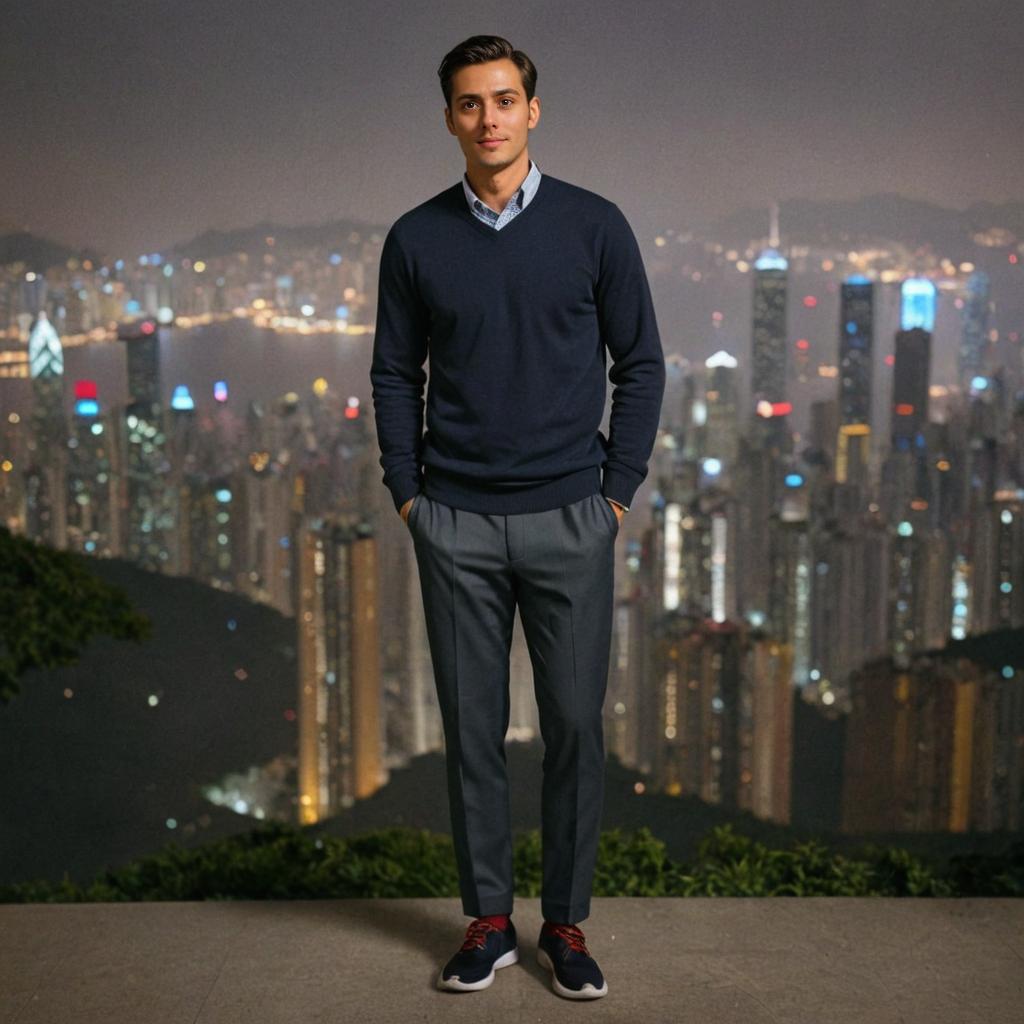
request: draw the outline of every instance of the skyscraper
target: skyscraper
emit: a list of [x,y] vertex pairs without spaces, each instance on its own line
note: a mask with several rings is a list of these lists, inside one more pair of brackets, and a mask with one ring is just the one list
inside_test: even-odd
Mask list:
[[126,526],[125,533],[126,553],[137,565],[154,570],[161,570],[168,558],[166,536],[173,525],[166,487],[168,465],[166,457],[166,437],[160,400],[159,333],[156,322],[152,318],[120,326],[117,335],[126,345],[129,400],[125,410],[125,481]]
[[26,522],[28,533],[53,547],[62,548],[66,547],[66,514],[64,486],[67,446],[67,428],[63,407],[64,371],[63,347],[57,333],[45,310],[39,310],[29,334],[28,355],[33,401],[28,465],[25,470]]
[[852,275],[841,284],[839,327],[839,431],[835,474],[838,482],[866,483],[871,425],[873,349],[873,286],[871,281],[862,275]]
[[841,285],[840,306],[840,421],[841,425],[858,424],[870,425],[872,391],[873,283],[861,274],[848,277]]
[[912,278],[904,282],[901,291],[901,330],[896,333],[893,378],[891,434],[893,450],[907,452],[914,445],[921,447],[924,442],[923,429],[928,420],[928,408],[931,344],[935,317],[936,291],[934,284],[926,279]]
[[726,352],[719,350],[705,361],[707,380],[705,395],[705,441],[699,454],[705,458],[712,457],[719,460],[726,478],[734,473],[738,456],[739,444],[739,426],[738,361]]
[[755,277],[753,301],[752,362],[752,396],[754,407],[761,401],[775,403],[784,401],[786,397],[786,309],[788,261],[773,247],[766,247],[755,261]]
[[782,403],[786,396],[786,344],[787,330],[786,305],[788,282],[788,262],[779,250],[778,205],[772,203],[768,245],[763,249],[754,263],[755,274],[753,298],[752,351],[752,408],[756,409],[761,402]]
[[967,394],[975,377],[987,376],[988,368],[985,363],[988,335],[988,319],[990,299],[990,280],[987,274],[981,271],[974,271],[967,280],[962,313],[963,330],[958,363],[960,389]]

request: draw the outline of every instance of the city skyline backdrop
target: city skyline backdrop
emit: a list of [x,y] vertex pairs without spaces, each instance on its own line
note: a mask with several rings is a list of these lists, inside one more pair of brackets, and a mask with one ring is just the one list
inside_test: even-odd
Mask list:
[[383,224],[452,183],[465,167],[457,142],[444,128],[437,67],[446,51],[472,33],[503,34],[537,64],[541,119],[530,139],[530,154],[543,171],[592,189],[619,203],[639,234],[677,227],[788,198],[844,200],[883,191],[952,207],[1024,199],[1024,116],[1015,87],[1024,54],[1024,20],[995,0],[897,4],[880,0],[849,6],[798,2],[654,3],[625,9],[608,3],[522,4],[513,19],[498,5],[453,4],[443,11],[359,2],[342,7],[317,0],[284,8],[257,8],[231,0],[213,6],[189,0],[173,5],[86,2],[71,7],[47,1],[11,4],[0,44],[0,104],[7,113],[8,157],[0,174],[0,232],[24,231],[126,257],[184,241],[210,228],[228,230],[267,220],[294,225],[350,217]]

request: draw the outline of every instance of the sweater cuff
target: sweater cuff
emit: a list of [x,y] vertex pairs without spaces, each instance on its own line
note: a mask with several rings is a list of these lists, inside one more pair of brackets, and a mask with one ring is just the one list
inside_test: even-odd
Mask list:
[[403,505],[411,498],[422,492],[422,484],[420,479],[416,477],[409,477],[396,481],[390,488],[396,511],[400,512]]
[[603,473],[602,488],[602,494],[607,498],[614,500],[628,509],[632,502],[634,495],[642,480],[636,478],[634,474],[621,471],[612,466],[606,465]]

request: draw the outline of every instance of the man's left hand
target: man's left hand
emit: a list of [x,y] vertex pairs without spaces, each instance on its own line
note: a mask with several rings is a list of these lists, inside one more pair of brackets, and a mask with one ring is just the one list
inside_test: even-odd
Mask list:
[[615,514],[620,525],[623,517],[625,514],[625,510],[613,500],[606,497],[605,499],[611,506]]

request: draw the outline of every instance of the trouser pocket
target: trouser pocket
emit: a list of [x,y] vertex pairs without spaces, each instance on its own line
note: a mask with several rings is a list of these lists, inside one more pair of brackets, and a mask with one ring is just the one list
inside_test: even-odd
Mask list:
[[608,500],[600,492],[594,497],[603,508],[603,512],[606,522],[610,519],[610,525],[614,534],[617,534],[620,525],[618,516]]

